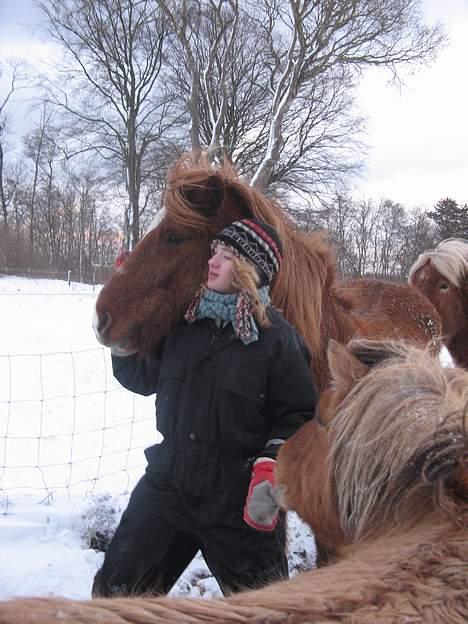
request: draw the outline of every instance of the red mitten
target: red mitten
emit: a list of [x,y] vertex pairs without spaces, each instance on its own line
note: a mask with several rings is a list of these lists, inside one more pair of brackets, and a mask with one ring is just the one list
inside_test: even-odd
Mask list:
[[276,462],[274,460],[261,458],[254,463],[252,473],[249,489],[244,509],[244,521],[251,527],[261,531],[271,531],[275,528],[278,518],[279,507],[276,500],[275,493],[275,485],[274,470]]

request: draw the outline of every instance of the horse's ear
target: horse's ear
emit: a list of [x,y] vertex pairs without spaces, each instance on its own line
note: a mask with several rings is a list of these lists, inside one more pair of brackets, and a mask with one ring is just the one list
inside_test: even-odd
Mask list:
[[331,338],[328,345],[327,358],[333,384],[338,388],[345,390],[350,389],[369,371],[369,367],[360,361],[344,346]]
[[184,198],[193,208],[193,209],[214,222],[217,228],[220,228],[227,224],[242,218],[251,217],[253,213],[249,205],[248,197],[244,197],[242,193],[227,181],[220,175],[213,174],[208,177],[201,184],[188,184],[182,188],[182,193]]
[[199,185],[191,184],[183,188],[182,193],[187,202],[189,202],[197,212],[209,218],[213,218],[219,211],[224,199],[225,190],[223,180],[218,175],[213,175],[208,177],[204,183]]
[[225,185],[222,179],[218,175],[213,175],[208,178],[206,185],[208,193],[207,194],[207,202],[206,209],[210,217],[219,212],[225,198]]

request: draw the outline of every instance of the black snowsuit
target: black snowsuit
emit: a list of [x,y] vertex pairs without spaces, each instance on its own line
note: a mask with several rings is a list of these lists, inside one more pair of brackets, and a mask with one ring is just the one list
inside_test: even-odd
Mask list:
[[260,330],[259,340],[246,346],[236,338],[231,323],[220,329],[212,320],[199,320],[192,324],[181,323],[168,335],[155,353],[145,358],[137,356],[113,357],[114,375],[125,388],[143,395],[156,394],[157,429],[165,436],[163,442],[145,450],[149,466],[134,491],[93,585],[93,596],[148,592],[154,594],[167,593],[199,549],[225,594],[248,587],[256,587],[288,575],[285,551],[285,520],[283,514],[274,532],[258,532],[243,521],[243,509],[248,490],[252,463],[258,455],[274,457],[277,449],[274,441],[287,439],[306,421],[314,416],[316,395],[309,368],[310,355],[298,333],[275,309],[269,308],[272,327]]

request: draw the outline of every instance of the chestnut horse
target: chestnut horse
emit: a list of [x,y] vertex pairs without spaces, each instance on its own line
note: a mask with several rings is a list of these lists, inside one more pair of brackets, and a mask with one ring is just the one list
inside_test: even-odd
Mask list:
[[443,342],[450,353],[455,364],[468,369],[468,240],[453,238],[445,240],[438,244],[434,250],[428,251],[420,255],[411,268],[409,276],[409,282],[421,291],[433,304],[439,312],[442,323]]
[[[357,333],[364,337],[397,338],[424,345],[438,337],[439,319],[435,308],[419,293],[409,285],[380,282],[380,289],[387,292],[387,297],[377,297],[371,305],[365,304],[365,315],[335,284],[335,257],[322,232],[308,234],[297,231],[279,206],[241,180],[229,165],[213,166],[204,161],[194,165],[187,156],[178,162],[169,174],[160,219],[147,233],[102,289],[97,300],[94,327],[99,342],[115,349],[134,349],[143,354],[150,352],[175,324],[181,321],[194,293],[206,276],[211,239],[225,225],[240,218],[256,217],[276,227],[284,245],[284,262],[272,290],[272,302],[304,337],[311,351],[314,379],[319,389],[324,388],[328,380],[326,350],[330,337],[345,344]],[[402,302],[398,309],[389,307],[389,301]]]
[[19,599],[0,603],[0,624],[50,624],[57,621],[73,624],[158,624],[175,622],[250,624],[333,622],[367,623],[394,622],[461,624],[468,622],[468,372],[455,368],[444,368],[427,351],[404,345],[353,341],[348,349],[332,341],[328,354],[333,386],[320,397],[319,419],[308,423],[284,444],[278,459],[278,478],[285,488],[284,500],[307,520],[323,541],[332,545],[340,544],[337,561],[324,568],[303,573],[292,579],[223,599],[207,600],[161,598],[107,599],[80,602],[49,598]]

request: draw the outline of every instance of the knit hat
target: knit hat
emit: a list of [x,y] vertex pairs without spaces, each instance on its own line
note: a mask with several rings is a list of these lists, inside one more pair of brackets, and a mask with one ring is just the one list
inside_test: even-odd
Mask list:
[[258,271],[260,279],[260,286],[268,285],[280,268],[282,261],[282,245],[275,227],[256,219],[244,219],[232,223],[224,228],[215,238],[212,243],[212,247],[220,242],[230,247],[238,254],[244,257],[252,263]]

